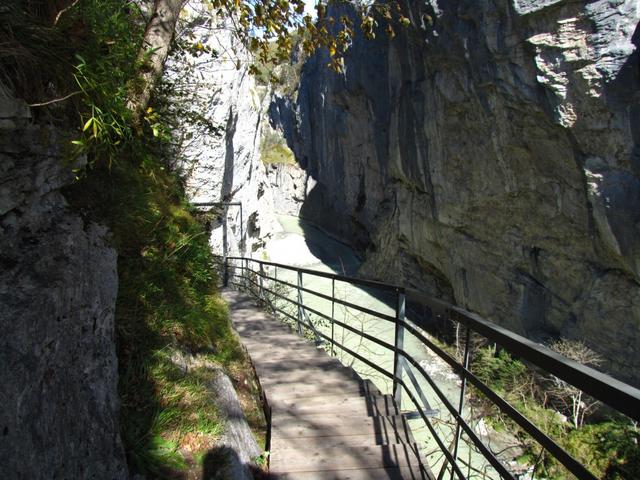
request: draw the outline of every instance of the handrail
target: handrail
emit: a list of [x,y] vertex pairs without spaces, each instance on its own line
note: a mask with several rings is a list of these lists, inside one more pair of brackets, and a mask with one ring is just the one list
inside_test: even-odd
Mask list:
[[483,335],[490,340],[497,343],[518,357],[532,363],[559,378],[571,384],[591,396],[607,403],[608,405],[635,420],[640,422],[640,390],[592,368],[565,357],[545,346],[532,341],[505,328],[484,319],[476,314],[439,300],[431,298],[419,292],[409,291],[407,296],[426,305],[432,306],[449,315],[451,319],[458,322]]
[[363,279],[325,272],[297,267],[273,262],[259,260],[245,257],[229,256],[228,260],[238,260],[256,262],[263,265],[272,266],[289,270],[326,278],[333,279],[337,281],[343,281],[352,284],[375,288],[385,291],[392,291],[396,292],[405,289],[399,286],[388,284],[381,282]]
[[491,323],[474,314],[453,306],[451,310],[454,318],[481,334],[491,335],[491,339],[516,355],[538,366],[557,377],[571,384],[591,396],[603,401],[615,409],[635,420],[640,422],[640,390],[592,368],[565,357],[550,349],[497,325]]
[[[578,478],[594,480],[595,476],[506,401],[494,392],[469,370],[469,331],[475,331],[520,358],[570,384],[635,420],[640,422],[640,391],[601,372],[566,358],[547,348],[488,321],[473,313],[416,291],[399,286],[244,257],[227,257],[224,261],[225,279],[230,268],[229,262],[240,262],[236,268],[246,283],[231,282],[238,287],[256,286],[260,299],[268,292],[298,308],[298,318],[271,304],[270,306],[298,324],[299,333],[303,325],[312,331],[317,340],[322,338],[331,344],[331,352],[337,347],[393,380],[395,401],[400,405],[400,392],[405,392],[434,437],[446,460],[443,469],[450,465],[452,478],[454,473],[460,478],[465,478],[457,464],[457,443],[462,430],[503,478],[515,478],[478,437],[462,416],[466,381],[472,384]],[[404,318],[405,298],[429,308],[433,316],[446,318],[465,326],[467,330],[464,354],[465,361],[461,363],[425,337],[416,327],[424,326],[424,321],[419,318],[408,321]],[[453,368],[463,381],[458,409],[444,396],[435,382],[422,367],[402,346],[405,329]],[[335,281],[394,293],[398,302],[395,317],[335,297]],[[394,322],[396,330],[394,346],[335,319],[333,312],[335,303],[359,310],[369,315]],[[410,366],[428,383],[456,421],[456,434],[452,453],[447,450],[428,419],[433,414]],[[333,334],[334,324],[384,348],[394,354],[394,372],[388,372],[367,358],[336,341]],[[332,280],[332,296],[327,295],[302,285],[303,274]],[[302,291],[332,302],[331,316],[303,303]],[[264,279],[298,291],[297,302],[263,285]],[[318,331],[306,312],[308,311],[331,322],[331,337]],[[296,273],[298,277],[298,285],[276,277],[279,268]],[[403,372],[407,372],[419,399],[413,393],[402,378]],[[265,273],[265,266],[274,267],[275,277]],[[249,264],[260,266],[255,271]],[[259,282],[252,279],[250,275],[255,275]]]
[[298,287],[298,286],[280,279],[276,279],[265,274],[262,278],[274,281],[286,286],[297,289],[303,292],[309,293],[319,298],[335,302],[346,307],[356,309],[363,313],[378,317],[378,318],[390,321],[395,321],[394,316],[387,315],[347,301],[331,297],[331,296],[303,287]]

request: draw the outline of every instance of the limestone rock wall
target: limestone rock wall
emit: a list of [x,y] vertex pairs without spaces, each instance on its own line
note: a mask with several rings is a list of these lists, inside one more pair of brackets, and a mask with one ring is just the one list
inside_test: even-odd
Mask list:
[[114,337],[114,315],[117,290],[116,253],[109,245],[107,232],[103,227],[85,221],[67,208],[60,189],[74,180],[70,167],[58,151],[62,133],[54,127],[32,122],[29,110],[22,101],[0,96],[0,331],[0,461],[3,478],[28,479],[74,478],[95,479],[126,479],[128,474],[118,429],[117,364]]
[[269,188],[273,201],[275,213],[298,216],[311,190],[315,187],[316,183],[309,173],[300,167],[299,160],[288,146],[296,135],[296,121],[291,98],[276,91],[272,91],[269,100],[270,104],[267,115],[268,125],[263,126],[278,138],[292,156],[294,161],[288,164],[273,164],[267,165],[267,175]]
[[356,38],[342,75],[326,70],[327,58],[320,54],[306,62],[296,103],[278,106],[278,118],[303,169],[317,183],[302,205],[301,214],[367,252],[363,275],[396,281],[448,298],[492,320],[539,340],[557,336],[581,339],[608,358],[607,369],[624,380],[640,384],[640,290],[639,286],[640,154],[640,82],[637,50],[639,10],[637,1],[431,0],[405,3],[419,27],[408,29],[391,41],[381,32],[373,43]]
[[267,172],[267,185],[273,200],[274,213],[278,214],[298,216],[308,193],[315,184],[314,180],[302,169],[296,164],[274,164],[266,166]]
[[[267,90],[258,87],[248,71],[251,59],[242,45],[234,36],[230,22],[212,17],[205,4],[191,1],[181,22],[178,38],[188,35],[192,43],[198,42],[218,55],[175,51],[166,67],[165,80],[171,87],[170,105],[186,105],[186,111],[175,112],[177,120],[175,132],[178,139],[174,156],[186,182],[188,196],[192,202],[229,202],[242,203],[242,219],[238,206],[229,207],[227,219],[229,253],[251,256],[259,251],[272,232],[278,230],[271,193],[268,187],[267,171],[260,159],[260,143],[262,126],[269,103]],[[211,242],[214,253],[222,254],[222,217],[214,220]]]

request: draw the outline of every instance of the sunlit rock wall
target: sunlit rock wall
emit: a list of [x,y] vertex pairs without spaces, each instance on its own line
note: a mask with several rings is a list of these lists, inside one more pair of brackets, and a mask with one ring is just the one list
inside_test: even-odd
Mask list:
[[640,290],[639,286],[640,156],[640,90],[637,45],[638,1],[608,1],[444,0],[427,2],[407,2],[415,27],[390,40],[381,32],[373,43],[356,38],[342,75],[326,70],[327,58],[319,54],[306,63],[297,100],[287,116],[281,103],[279,115],[291,146],[306,172],[317,182],[302,205],[302,214],[367,252],[363,275],[400,282],[450,299],[490,319],[539,340],[559,336],[582,340],[607,357],[607,368],[620,378],[640,384]]
[[[173,134],[178,141],[172,154],[177,167],[182,170],[190,200],[194,202],[230,202],[242,204],[242,220],[239,207],[233,206],[228,208],[228,248],[230,254],[257,255],[272,232],[279,228],[275,218],[265,167],[260,160],[260,139],[265,112],[269,104],[266,91],[258,88],[248,70],[252,59],[233,34],[231,22],[218,19],[212,14],[204,3],[190,2],[180,23],[177,38],[184,43],[175,48],[167,66],[164,80],[169,94],[169,104],[176,122]],[[223,238],[222,217],[213,220],[211,242],[214,253],[223,254]]]

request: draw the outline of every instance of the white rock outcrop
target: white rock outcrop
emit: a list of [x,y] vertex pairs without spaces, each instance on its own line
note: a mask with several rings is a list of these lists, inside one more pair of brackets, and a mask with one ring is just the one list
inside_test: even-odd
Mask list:
[[[175,130],[178,140],[174,154],[176,166],[181,169],[185,179],[188,196],[193,203],[226,202],[242,204],[242,216],[239,206],[229,206],[227,216],[229,253],[260,257],[262,247],[273,231],[279,231],[265,168],[260,159],[260,143],[262,127],[268,102],[266,89],[260,89],[248,71],[251,61],[250,56],[234,34],[232,21],[218,19],[207,10],[206,4],[194,1],[189,4],[179,26],[178,41],[187,46],[172,53],[166,69],[165,81],[170,88],[169,95],[177,122]],[[214,253],[223,254],[223,224],[221,216],[212,225],[211,243]]]

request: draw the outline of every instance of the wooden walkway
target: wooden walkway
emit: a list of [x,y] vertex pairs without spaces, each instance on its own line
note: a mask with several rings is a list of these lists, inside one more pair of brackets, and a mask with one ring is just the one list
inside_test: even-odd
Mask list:
[[288,327],[257,308],[254,300],[247,295],[231,290],[224,290],[223,295],[229,304],[231,320],[249,354],[255,368],[271,414],[270,431],[270,474],[277,479],[326,480],[432,479],[427,469],[420,464],[417,446],[404,418],[400,415],[392,397],[381,394],[371,382],[362,380],[356,373],[294,333]]

